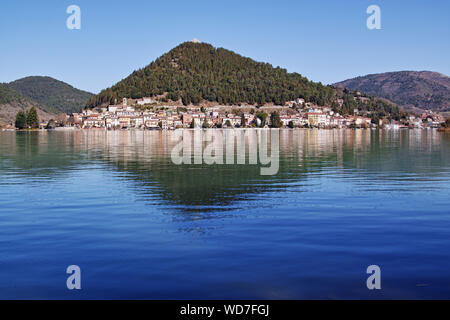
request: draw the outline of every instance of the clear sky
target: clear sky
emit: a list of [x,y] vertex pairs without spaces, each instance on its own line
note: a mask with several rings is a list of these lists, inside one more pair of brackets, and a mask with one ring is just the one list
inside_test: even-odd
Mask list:
[[[145,66],[158,57],[182,42],[197,38],[218,47],[223,47],[257,60],[286,68],[290,72],[297,72],[313,80],[327,84],[364,74],[404,70],[430,70],[450,75],[450,0],[369,0],[278,0],[270,1],[258,0],[160,1],[146,0],[109,1],[103,0],[43,0],[39,1],[3,0],[0,7],[0,82],[7,82],[30,75],[47,75],[69,83],[74,86],[94,93],[112,85],[128,75],[134,70]],[[381,30],[369,30],[366,26],[367,6],[377,4],[381,9]],[[67,7],[74,4],[81,8],[81,30],[70,30],[66,28]]]

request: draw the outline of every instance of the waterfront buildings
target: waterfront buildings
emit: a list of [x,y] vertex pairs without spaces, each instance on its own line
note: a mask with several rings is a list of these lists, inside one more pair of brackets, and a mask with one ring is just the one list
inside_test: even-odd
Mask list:
[[[100,128],[111,130],[136,129],[164,129],[171,130],[179,128],[226,128],[271,126],[270,118],[270,112],[279,112],[282,127],[335,128],[361,128],[380,127],[393,128],[404,127],[421,128],[427,126],[438,126],[443,119],[433,113],[421,115],[420,117],[411,116],[395,123],[387,119],[381,119],[373,123],[370,112],[355,110],[353,115],[343,116],[327,107],[316,106],[309,103],[305,104],[301,98],[291,104],[298,103],[301,107],[296,108],[279,106],[258,108],[247,106],[241,109],[234,106],[190,107],[179,107],[171,105],[156,105],[151,98],[143,98],[138,100],[124,99],[121,105],[114,104],[104,108],[86,109],[81,113],[74,113],[68,119],[65,125],[87,129]],[[260,120],[265,112],[265,124]]]

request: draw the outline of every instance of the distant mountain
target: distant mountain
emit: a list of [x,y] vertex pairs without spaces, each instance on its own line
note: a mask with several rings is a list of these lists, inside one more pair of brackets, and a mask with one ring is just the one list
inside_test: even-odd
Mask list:
[[378,97],[385,98],[398,104],[408,110],[415,111],[432,110],[438,112],[450,111],[450,77],[439,73],[426,71],[417,72],[415,71],[403,71],[399,72],[393,72],[368,75],[347,80],[334,84],[335,86],[344,87],[352,90],[356,90]]
[[14,90],[36,102],[42,107],[40,108],[50,113],[66,113],[79,112],[86,104],[93,94],[77,89],[66,83],[49,77],[33,76],[20,79],[7,84],[7,87]]
[[13,124],[17,113],[28,109],[32,107],[36,107],[38,111],[38,115],[40,119],[45,120],[49,120],[52,116],[52,114],[46,112],[41,109],[39,104],[36,102],[14,90],[9,88],[7,84],[0,84],[0,126],[4,126],[8,125]]
[[94,107],[104,104],[113,103],[116,99],[120,102],[123,97],[136,98],[162,96],[173,101],[182,101],[184,105],[198,104],[203,101],[221,104],[234,104],[243,103],[263,105],[267,103],[282,105],[287,101],[291,101],[297,98],[305,98],[307,102],[312,102],[322,105],[331,103],[335,93],[332,88],[318,83],[312,82],[296,73],[290,73],[279,67],[274,68],[271,64],[258,62],[222,48],[214,48],[211,44],[191,42],[185,42],[160,57],[145,68],[135,71],[129,76],[112,87],[104,90],[89,101],[88,107]]

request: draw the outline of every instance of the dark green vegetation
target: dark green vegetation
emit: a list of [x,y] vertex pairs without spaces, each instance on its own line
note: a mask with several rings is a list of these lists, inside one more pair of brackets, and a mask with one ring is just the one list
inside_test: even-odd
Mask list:
[[39,128],[39,118],[37,114],[37,111],[35,107],[33,107],[27,112],[26,117],[26,124],[27,124],[29,128]]
[[36,108],[32,106],[27,112],[21,111],[17,112],[15,123],[15,127],[18,129],[22,129],[29,128],[34,129],[39,128],[39,119]]
[[268,114],[264,112],[260,112],[256,114],[257,117],[261,122],[260,126],[263,127],[265,126],[267,117],[268,117]]
[[66,113],[79,112],[93,94],[76,89],[65,83],[48,77],[28,77],[9,83],[0,83],[0,126],[14,123],[16,115],[20,111],[25,111],[32,107],[35,107],[41,119],[49,120],[54,115],[60,113]]
[[271,123],[272,127],[276,128],[280,128],[284,125],[283,124],[280,118],[280,114],[276,111],[272,113],[271,114]]
[[134,72],[128,77],[110,88],[104,90],[89,101],[88,107],[94,107],[104,104],[114,103],[116,98],[120,101],[123,97],[140,98],[147,96],[156,96],[166,94],[165,98],[175,101],[181,99],[184,105],[197,104],[203,101],[215,102],[221,104],[235,104],[244,103],[262,105],[266,103],[273,103],[281,106],[287,101],[303,98],[307,101],[321,105],[330,104],[334,97],[334,90],[330,87],[309,81],[297,73],[289,73],[280,67],[274,68],[270,64],[257,62],[222,48],[217,49],[208,44],[187,42],[178,46],[144,68]]
[[25,112],[23,111],[19,111],[16,116],[15,125],[16,128],[19,129],[23,129],[26,127],[27,117]]
[[354,115],[355,108],[360,112],[368,112],[371,118],[373,123],[378,123],[378,119],[385,118],[397,120],[406,116],[407,112],[403,111],[396,105],[387,100],[373,97],[363,93],[352,92],[347,89],[337,88],[337,94],[343,101],[342,106],[335,100],[331,105],[332,110],[344,115]]
[[55,120],[53,119],[51,119],[47,124],[46,129],[55,129],[57,125]]
[[84,91],[79,90],[61,81],[48,77],[33,76],[35,77],[27,77],[4,85],[5,86],[38,103],[41,109],[50,113],[66,113],[79,112],[86,103],[91,98],[92,94]]
[[450,111],[450,77],[438,73],[425,71],[421,72],[405,71],[401,72],[394,72],[368,75],[347,80],[334,84],[337,86],[349,88],[351,90],[358,90],[365,93],[390,100],[412,111],[431,110],[439,112]]
[[[192,104],[196,105],[207,102],[226,105],[237,104],[248,104],[258,106],[268,104],[283,105],[288,101],[292,101],[298,98],[302,98],[306,101],[321,106],[332,106],[335,111],[344,115],[353,114],[355,107],[360,110],[371,111],[375,120],[381,117],[399,118],[401,113],[397,106],[386,101],[366,96],[366,99],[355,98],[355,93],[309,81],[297,73],[290,73],[279,67],[274,68],[270,64],[257,62],[222,48],[217,49],[208,44],[187,42],[178,46],[144,68],[136,71],[112,87],[104,90],[99,94],[91,98],[87,106],[91,108],[113,103],[125,97],[135,99],[145,97],[158,97],[161,102],[176,101],[188,105]],[[338,99],[344,99],[343,105],[338,104]],[[266,119],[260,117],[263,125]]]
[[46,113],[39,109],[39,104],[29,98],[24,96],[20,93],[12,89],[8,88],[8,86],[4,84],[0,84],[0,127],[8,125],[13,125],[15,121],[17,113],[20,111],[25,111],[33,107],[37,108],[37,110],[44,118],[48,117]]
[[3,104],[8,104],[12,102],[24,103],[31,102],[31,100],[18,92],[10,88],[9,88],[7,84],[0,83],[0,105]]

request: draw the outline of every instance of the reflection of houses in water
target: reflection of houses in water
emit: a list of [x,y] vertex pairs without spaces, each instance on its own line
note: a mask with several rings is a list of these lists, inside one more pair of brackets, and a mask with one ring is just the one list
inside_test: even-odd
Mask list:
[[[167,203],[182,206],[201,206],[232,205],[238,202],[243,194],[255,196],[288,187],[290,182],[307,179],[308,175],[333,169],[335,171],[353,169],[382,172],[409,170],[423,174],[427,176],[440,175],[441,166],[430,166],[429,160],[445,162],[445,136],[433,130],[345,130],[280,130],[280,171],[274,176],[261,176],[259,166],[245,164],[233,166],[222,165],[175,165],[171,160],[171,153],[176,142],[172,139],[176,131],[96,131],[92,130],[67,132],[7,132],[0,134],[0,157],[5,165],[14,168],[32,168],[36,170],[24,170],[27,175],[62,175],[73,170],[73,166],[93,161],[97,164],[105,163],[115,170],[127,172],[127,179],[138,181],[137,191]],[[247,157],[250,150],[255,149],[258,143],[258,130],[251,130],[245,140]],[[217,140],[214,146],[227,146],[231,131],[223,130],[222,142]],[[193,137],[206,131],[200,130],[186,130]],[[411,155],[421,155],[410,162]],[[50,154],[51,161],[44,161]]]

